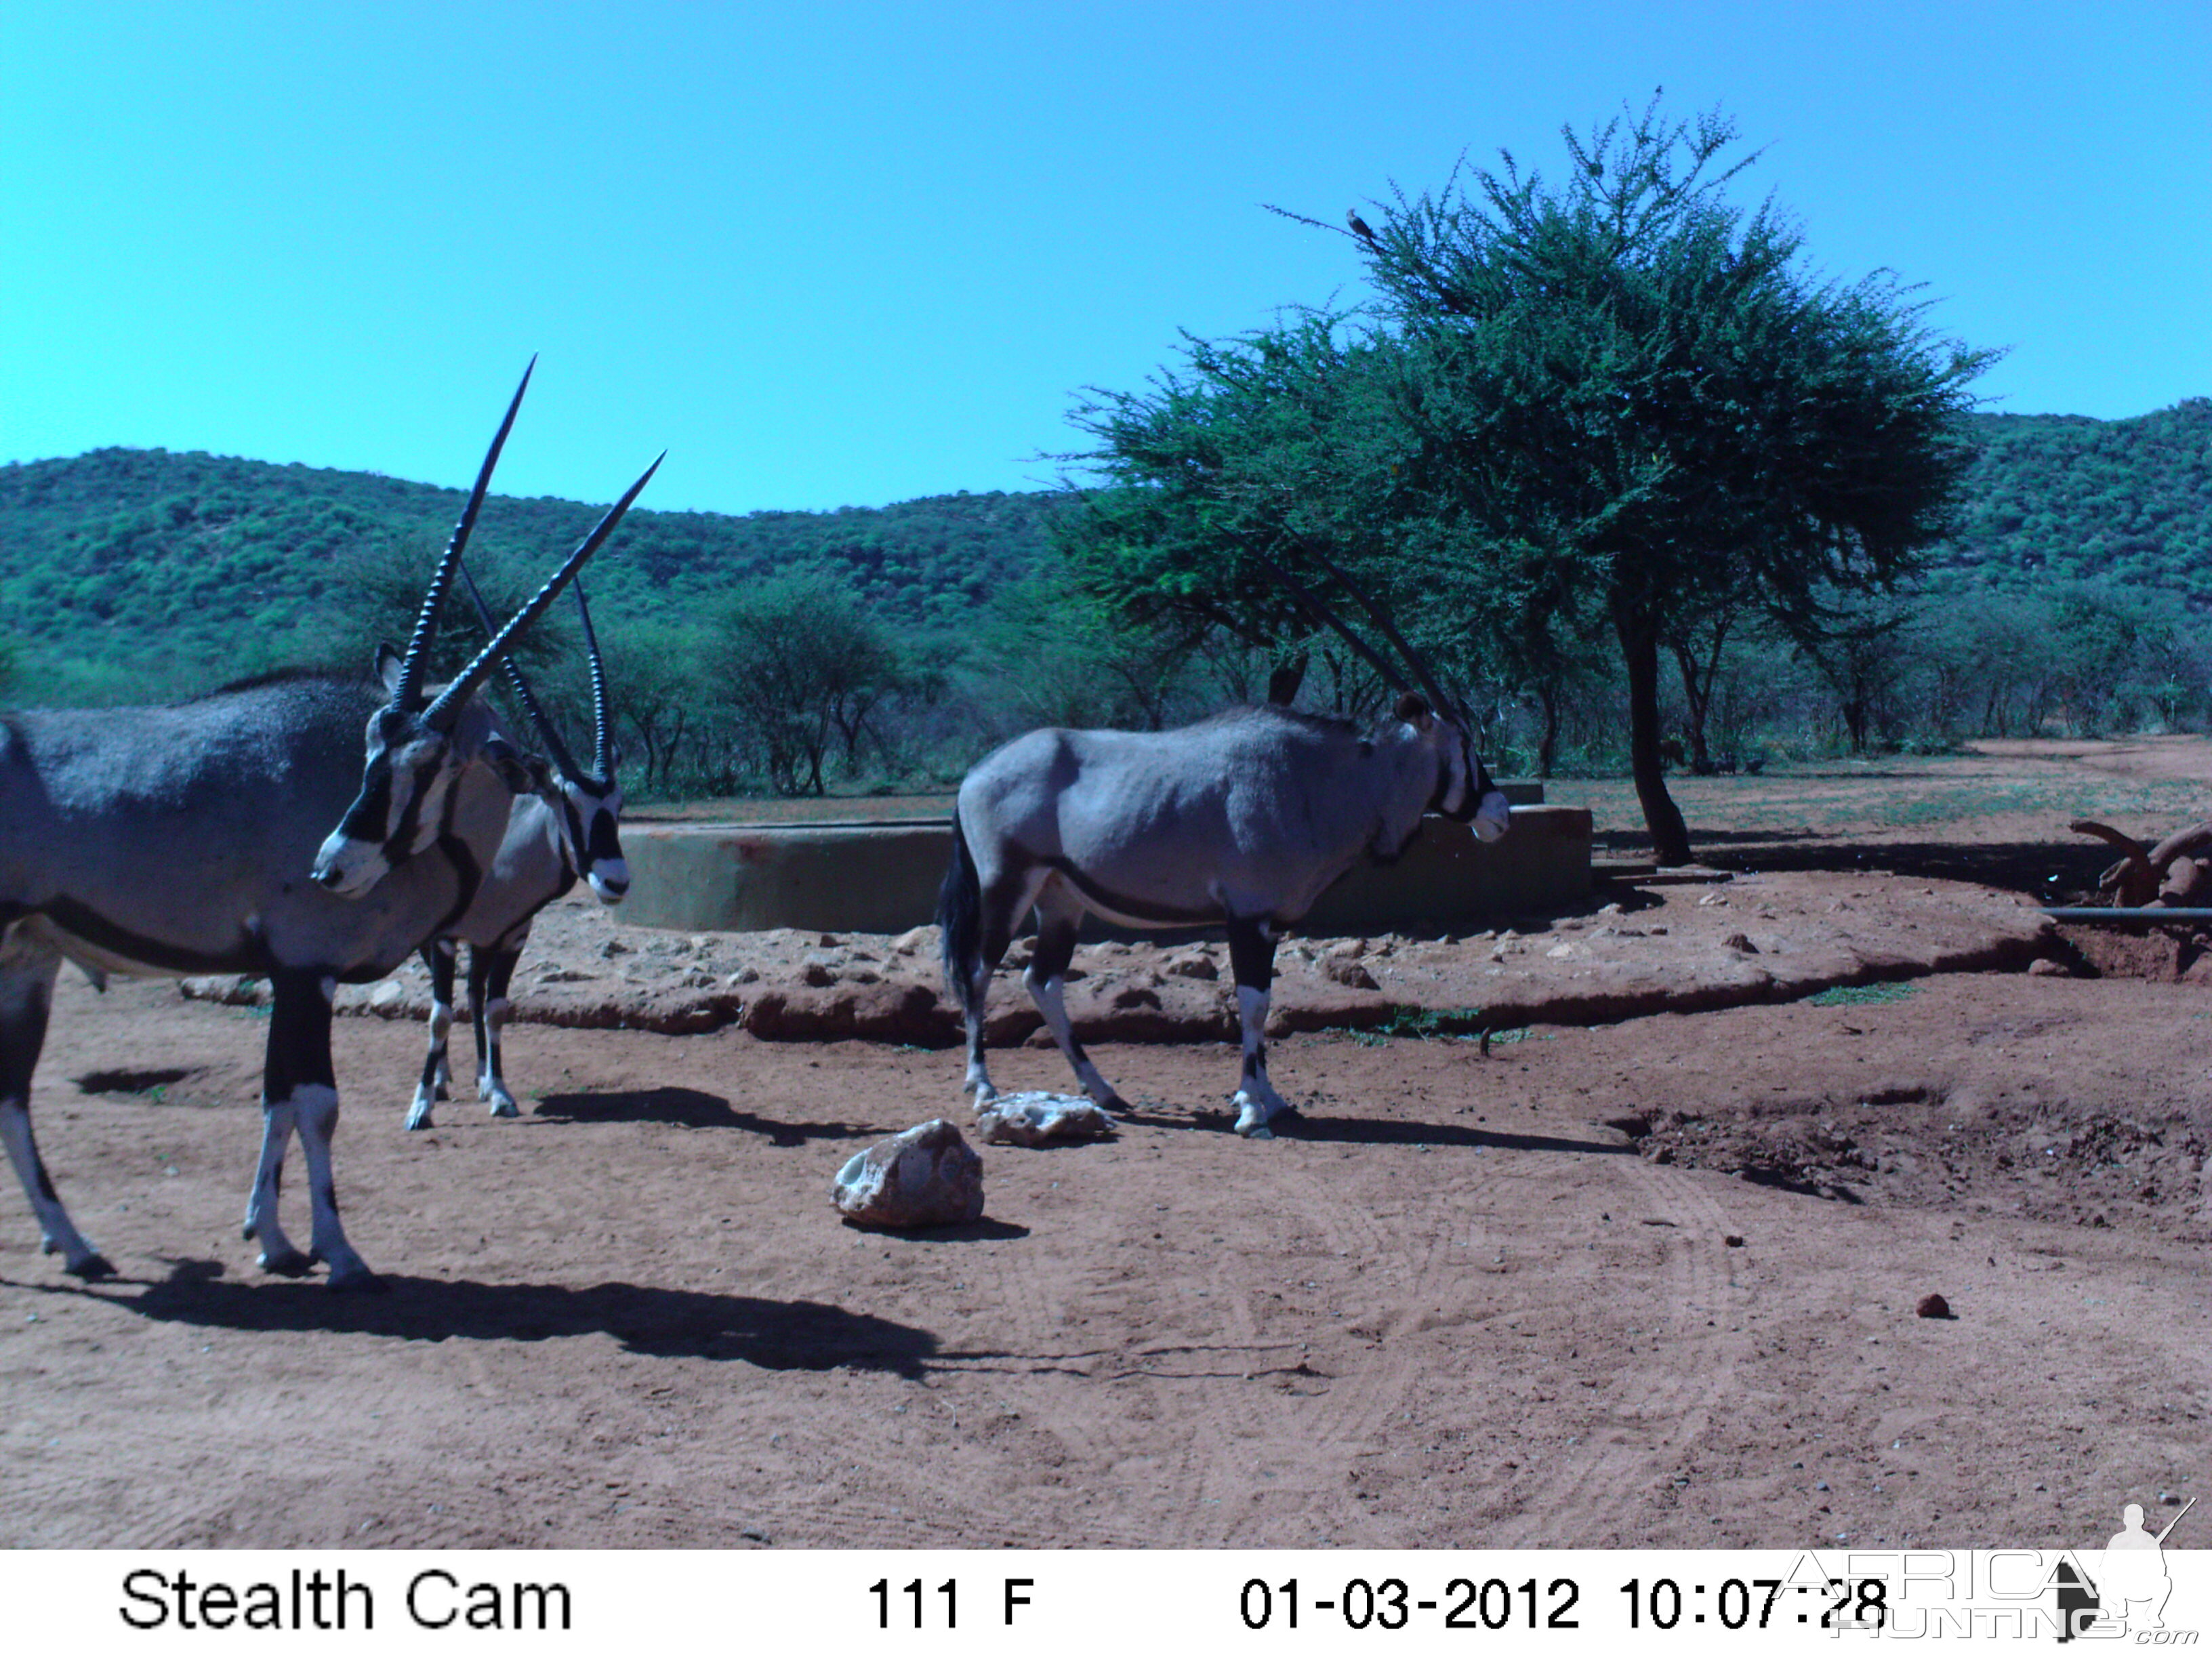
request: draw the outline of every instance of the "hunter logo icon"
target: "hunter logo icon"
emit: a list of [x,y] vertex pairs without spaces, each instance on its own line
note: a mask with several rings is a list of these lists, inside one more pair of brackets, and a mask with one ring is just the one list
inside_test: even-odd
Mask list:
[[2192,1496],[2160,1533],[2153,1536],[2144,1527],[2142,1505],[2128,1503],[2122,1511],[2123,1528],[2108,1540],[2094,1580],[2086,1582],[2063,1565],[2057,1577],[2058,1607],[2063,1626],[2058,1640],[2069,1642],[2098,1621],[2108,1621],[2115,1632],[2154,1632],[2165,1629],[2162,1614],[2172,1585],[2161,1553],[2164,1542],[2197,1499]]

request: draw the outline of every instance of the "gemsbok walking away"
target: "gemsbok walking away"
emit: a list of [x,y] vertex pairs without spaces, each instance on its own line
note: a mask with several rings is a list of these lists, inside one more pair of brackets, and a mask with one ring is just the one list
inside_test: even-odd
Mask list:
[[[1034,731],[999,749],[968,773],[957,798],[953,858],[939,902],[945,973],[965,1018],[968,1087],[981,1105],[996,1095],[984,1060],[985,1005],[991,978],[1023,913],[1035,907],[1038,938],[1023,981],[1085,1091],[1107,1109],[1127,1109],[1076,1040],[1065,1011],[1062,986],[1085,912],[1141,928],[1225,926],[1238,999],[1243,1049],[1236,1131],[1264,1139],[1269,1120],[1289,1108],[1268,1079],[1264,1037],[1276,935],[1362,859],[1395,860],[1431,810],[1466,823],[1486,842],[1505,832],[1510,807],[1473,751],[1463,711],[1452,719],[1431,676],[1377,615],[1431,695],[1402,694],[1391,717],[1367,735],[1348,722],[1272,707],[1239,708],[1166,732],[1056,729]],[[1402,677],[1285,574],[1269,565],[1299,599],[1394,682]]]
[[[421,951],[433,981],[428,1052],[405,1127],[411,1131],[431,1128],[435,1102],[450,1098],[449,1046],[459,945],[469,945],[468,993],[477,1056],[477,1094],[497,1118],[518,1115],[517,1103],[503,1077],[501,1035],[509,1018],[508,986],[538,912],[571,890],[580,875],[603,904],[618,904],[629,891],[629,878],[618,839],[622,802],[604,665],[580,578],[574,586],[593,699],[594,759],[589,770],[579,765],[512,656],[504,663],[509,688],[544,742],[546,755],[525,757],[534,787],[514,798],[505,837],[466,914]],[[460,573],[488,634],[495,623],[465,565]]]
[[[518,388],[425,599],[406,655],[380,653],[381,682],[293,674],[270,677],[168,708],[21,711],[0,717],[0,1136],[40,1223],[44,1247],[76,1276],[97,1279],[113,1269],[71,1221],[39,1158],[27,1102],[60,962],[138,975],[244,973],[269,978],[273,999],[264,1069],[263,1145],[243,1230],[269,1272],[296,1276],[325,1261],[332,1288],[377,1288],[379,1282],[344,1237],[331,1173],[331,1139],[338,1113],[330,1036],[334,984],[380,979],[466,910],[507,830],[513,793],[529,781],[475,693],[515,635],[536,619],[611,532],[646,481],[642,477],[460,676],[441,690],[423,685],[438,612],[523,394]],[[296,1127],[308,1170],[313,1234],[307,1252],[292,1245],[277,1220],[281,1166]]]

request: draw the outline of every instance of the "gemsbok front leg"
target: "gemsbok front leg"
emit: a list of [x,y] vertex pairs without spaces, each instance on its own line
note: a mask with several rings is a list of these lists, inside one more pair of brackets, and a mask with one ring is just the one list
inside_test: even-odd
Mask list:
[[88,1280],[110,1276],[114,1267],[79,1232],[66,1212],[36,1148],[28,1112],[31,1079],[43,1045],[60,957],[50,944],[15,929],[0,940],[0,1138],[40,1224],[45,1253],[62,1253],[67,1271]]
[[422,1073],[404,1127],[410,1131],[432,1129],[434,1103],[450,1098],[449,1040],[453,1014],[453,989],[457,944],[451,939],[441,939],[424,947],[421,954],[432,979],[432,1002],[428,1023],[428,1040]]
[[[335,1192],[331,1147],[339,1115],[331,1048],[332,980],[313,970],[284,969],[272,975],[273,1006],[264,1067],[264,1130],[261,1161],[248,1208],[244,1237],[261,1241],[264,1269],[289,1276],[302,1275],[317,1260],[328,1264],[331,1289],[375,1291],[386,1288],[351,1247],[343,1232]],[[277,1214],[283,1160],[290,1134],[297,1128],[308,1177],[312,1223],[310,1251],[303,1255],[283,1233]]]
[[1232,1103],[1239,1109],[1235,1127],[1237,1134],[1255,1139],[1273,1138],[1267,1123],[1278,1114],[1292,1109],[1273,1088],[1267,1075],[1265,1030],[1271,992],[1274,939],[1273,925],[1265,919],[1230,921],[1228,934],[1233,974],[1237,988],[1242,1044],[1241,1083]]
[[511,950],[501,947],[471,947],[469,983],[477,1050],[477,1091],[479,1100],[489,1102],[493,1117],[511,1118],[520,1115],[517,1104],[502,1076],[501,1034],[512,1014],[507,988],[521,953],[520,945]]

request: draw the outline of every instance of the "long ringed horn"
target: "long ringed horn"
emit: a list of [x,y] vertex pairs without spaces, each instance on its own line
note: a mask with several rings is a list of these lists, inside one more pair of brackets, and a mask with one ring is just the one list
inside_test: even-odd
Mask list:
[[1439,711],[1455,720],[1466,730],[1470,719],[1462,701],[1443,692],[1423,656],[1407,641],[1387,614],[1369,594],[1332,561],[1315,549],[1307,546],[1306,550],[1354,599],[1374,622],[1411,669]]
[[420,694],[429,646],[434,635],[438,614],[485,495],[493,472],[534,369],[536,356],[534,353],[483,461],[470,497],[451,537],[446,550],[424,599],[402,665],[393,699],[395,707],[408,708]]
[[541,616],[587,559],[604,544],[666,455],[664,451],[604,517],[538,592],[500,629],[459,677],[449,684],[422,714],[426,723],[437,729],[448,729],[462,707],[484,679],[514,637]]
[[603,785],[612,781],[613,744],[604,661],[589,616],[584,586],[580,576],[574,586],[586,647],[592,694],[595,746],[594,781]]
[[[503,654],[501,660],[508,684],[543,738],[554,761],[566,777],[574,778],[578,775],[574,762],[556,726],[539,703],[517,662],[511,654]],[[497,632],[497,624],[465,563],[459,567],[459,574],[488,637]]]
[[1394,687],[1403,688],[1404,678],[1401,672],[1354,633],[1312,592],[1272,557],[1255,550],[1250,554],[1318,621],[1340,636]]

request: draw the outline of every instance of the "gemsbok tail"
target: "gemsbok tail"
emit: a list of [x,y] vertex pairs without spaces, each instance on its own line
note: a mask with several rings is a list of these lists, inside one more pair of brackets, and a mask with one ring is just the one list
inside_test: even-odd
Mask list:
[[941,957],[948,987],[965,1013],[973,1013],[974,974],[981,948],[981,898],[978,871],[956,812],[953,823],[953,857],[941,888],[937,919],[941,930]]

